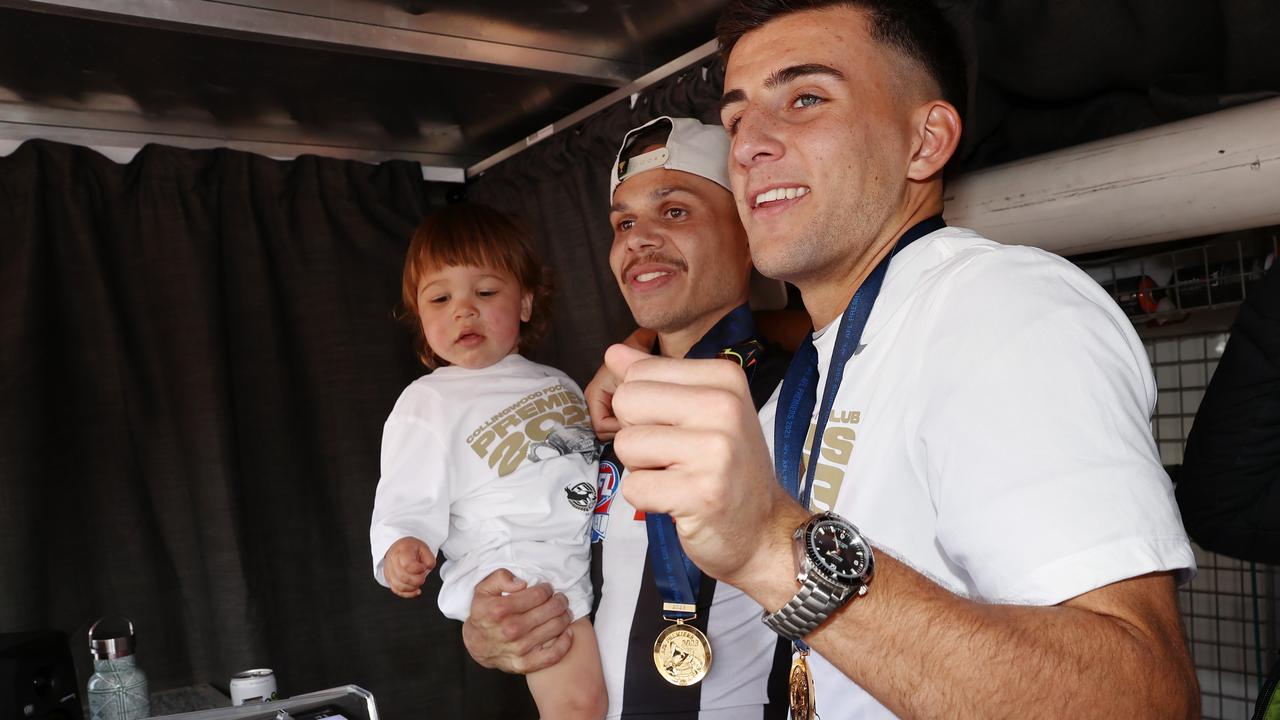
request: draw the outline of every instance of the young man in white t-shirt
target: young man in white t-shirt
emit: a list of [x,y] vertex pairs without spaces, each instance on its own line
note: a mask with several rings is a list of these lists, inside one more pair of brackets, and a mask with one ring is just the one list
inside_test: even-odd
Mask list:
[[[808,355],[817,369],[794,363],[781,393],[777,426],[794,425],[774,451],[784,463],[778,476],[739,377],[712,363],[652,358],[620,345],[610,349],[606,361],[624,380],[612,402],[623,427],[615,442],[618,455],[645,478],[622,489],[636,508],[673,515],[683,547],[704,572],[742,589],[765,608],[768,624],[797,645],[799,715],[808,718],[813,701],[823,717],[1195,717],[1199,694],[1176,607],[1175,583],[1194,572],[1194,561],[1149,432],[1155,391],[1146,357],[1125,317],[1096,285],[1064,261],[1033,249],[1006,247],[942,223],[942,173],[959,140],[964,86],[959,54],[948,50],[947,28],[930,0],[855,1],[738,0],[725,9],[718,32],[728,60],[721,118],[732,140],[729,174],[757,268],[798,286],[817,332]],[[800,430],[812,422],[823,427],[814,451]],[[800,486],[798,503],[778,482]]]

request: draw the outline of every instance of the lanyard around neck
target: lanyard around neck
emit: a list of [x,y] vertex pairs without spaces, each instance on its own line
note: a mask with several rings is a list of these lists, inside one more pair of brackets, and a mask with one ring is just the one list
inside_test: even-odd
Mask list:
[[[775,418],[775,470],[778,480],[789,494],[808,509],[811,502],[817,459],[814,454],[821,451],[823,435],[848,361],[857,351],[864,330],[892,258],[910,243],[946,226],[939,215],[917,223],[904,233],[888,256],[881,261],[857,290],[841,317],[824,388],[821,407],[815,419],[813,413],[816,403],[816,386],[819,378],[818,354],[811,335],[805,338],[792,360],[784,377]],[[800,481],[800,465],[805,437],[811,418],[816,422],[803,484]]]

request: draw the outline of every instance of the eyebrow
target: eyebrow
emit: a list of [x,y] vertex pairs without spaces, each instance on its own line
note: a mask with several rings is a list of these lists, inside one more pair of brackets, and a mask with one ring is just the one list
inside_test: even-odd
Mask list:
[[[835,80],[845,80],[845,74],[832,67],[818,63],[808,63],[781,68],[775,71],[765,80],[763,85],[765,89],[771,89],[794,81],[802,78],[816,75],[829,77]],[[729,105],[747,100],[744,90],[734,89],[723,94],[718,108],[722,111]]]
[[[419,295],[439,284],[448,282],[443,278],[429,278],[420,285]],[[487,273],[480,276],[479,279],[483,280],[488,279],[497,280],[504,283],[508,281],[501,276],[496,274]]]
[[[660,200],[674,193],[681,192],[697,196],[692,188],[682,185],[670,185],[657,188],[650,192],[649,197],[654,200]],[[622,212],[628,209],[627,204],[615,202],[611,205],[610,212]]]

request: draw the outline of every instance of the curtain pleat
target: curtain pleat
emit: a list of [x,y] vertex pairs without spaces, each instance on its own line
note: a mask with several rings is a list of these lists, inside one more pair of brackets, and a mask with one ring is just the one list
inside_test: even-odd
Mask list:
[[138,657],[156,691],[202,682],[224,687],[233,672],[263,665],[275,668],[284,695],[355,683],[373,691],[386,717],[531,717],[523,679],[482,670],[466,657],[456,623],[442,618],[435,606],[436,578],[417,601],[399,600],[372,579],[367,530],[376,486],[382,424],[402,388],[421,373],[405,331],[393,317],[405,247],[432,194],[414,162],[372,165],[312,157],[283,162],[229,150],[193,151],[150,145],[123,167],[85,148],[33,140],[0,161],[0,633],[52,627],[68,632],[83,681],[89,671],[84,632],[97,617],[124,614],[137,626]]

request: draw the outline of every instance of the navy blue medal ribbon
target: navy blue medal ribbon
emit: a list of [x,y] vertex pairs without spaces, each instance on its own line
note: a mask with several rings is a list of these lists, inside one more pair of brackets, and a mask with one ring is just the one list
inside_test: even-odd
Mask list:
[[[646,513],[645,520],[649,540],[648,549],[653,576],[664,605],[663,616],[670,620],[688,620],[696,615],[697,600],[702,578],[702,572],[683,551],[672,518],[664,513]],[[684,356],[691,359],[708,359],[727,354],[744,365],[748,372],[751,353],[759,344],[754,339],[756,330],[753,317],[748,306],[744,304],[734,309],[709,330]],[[726,354],[726,348],[734,352]]]
[[882,260],[856,291],[841,318],[824,388],[822,405],[817,415],[810,456],[803,483],[800,482],[800,466],[804,442],[817,400],[818,354],[811,335],[807,336],[795,353],[784,377],[776,412],[774,453],[776,477],[786,490],[808,510],[810,504],[817,463],[812,454],[820,451],[823,434],[848,361],[856,351],[892,258],[910,243],[945,226],[941,216],[933,216],[914,225],[903,234],[889,255]]

